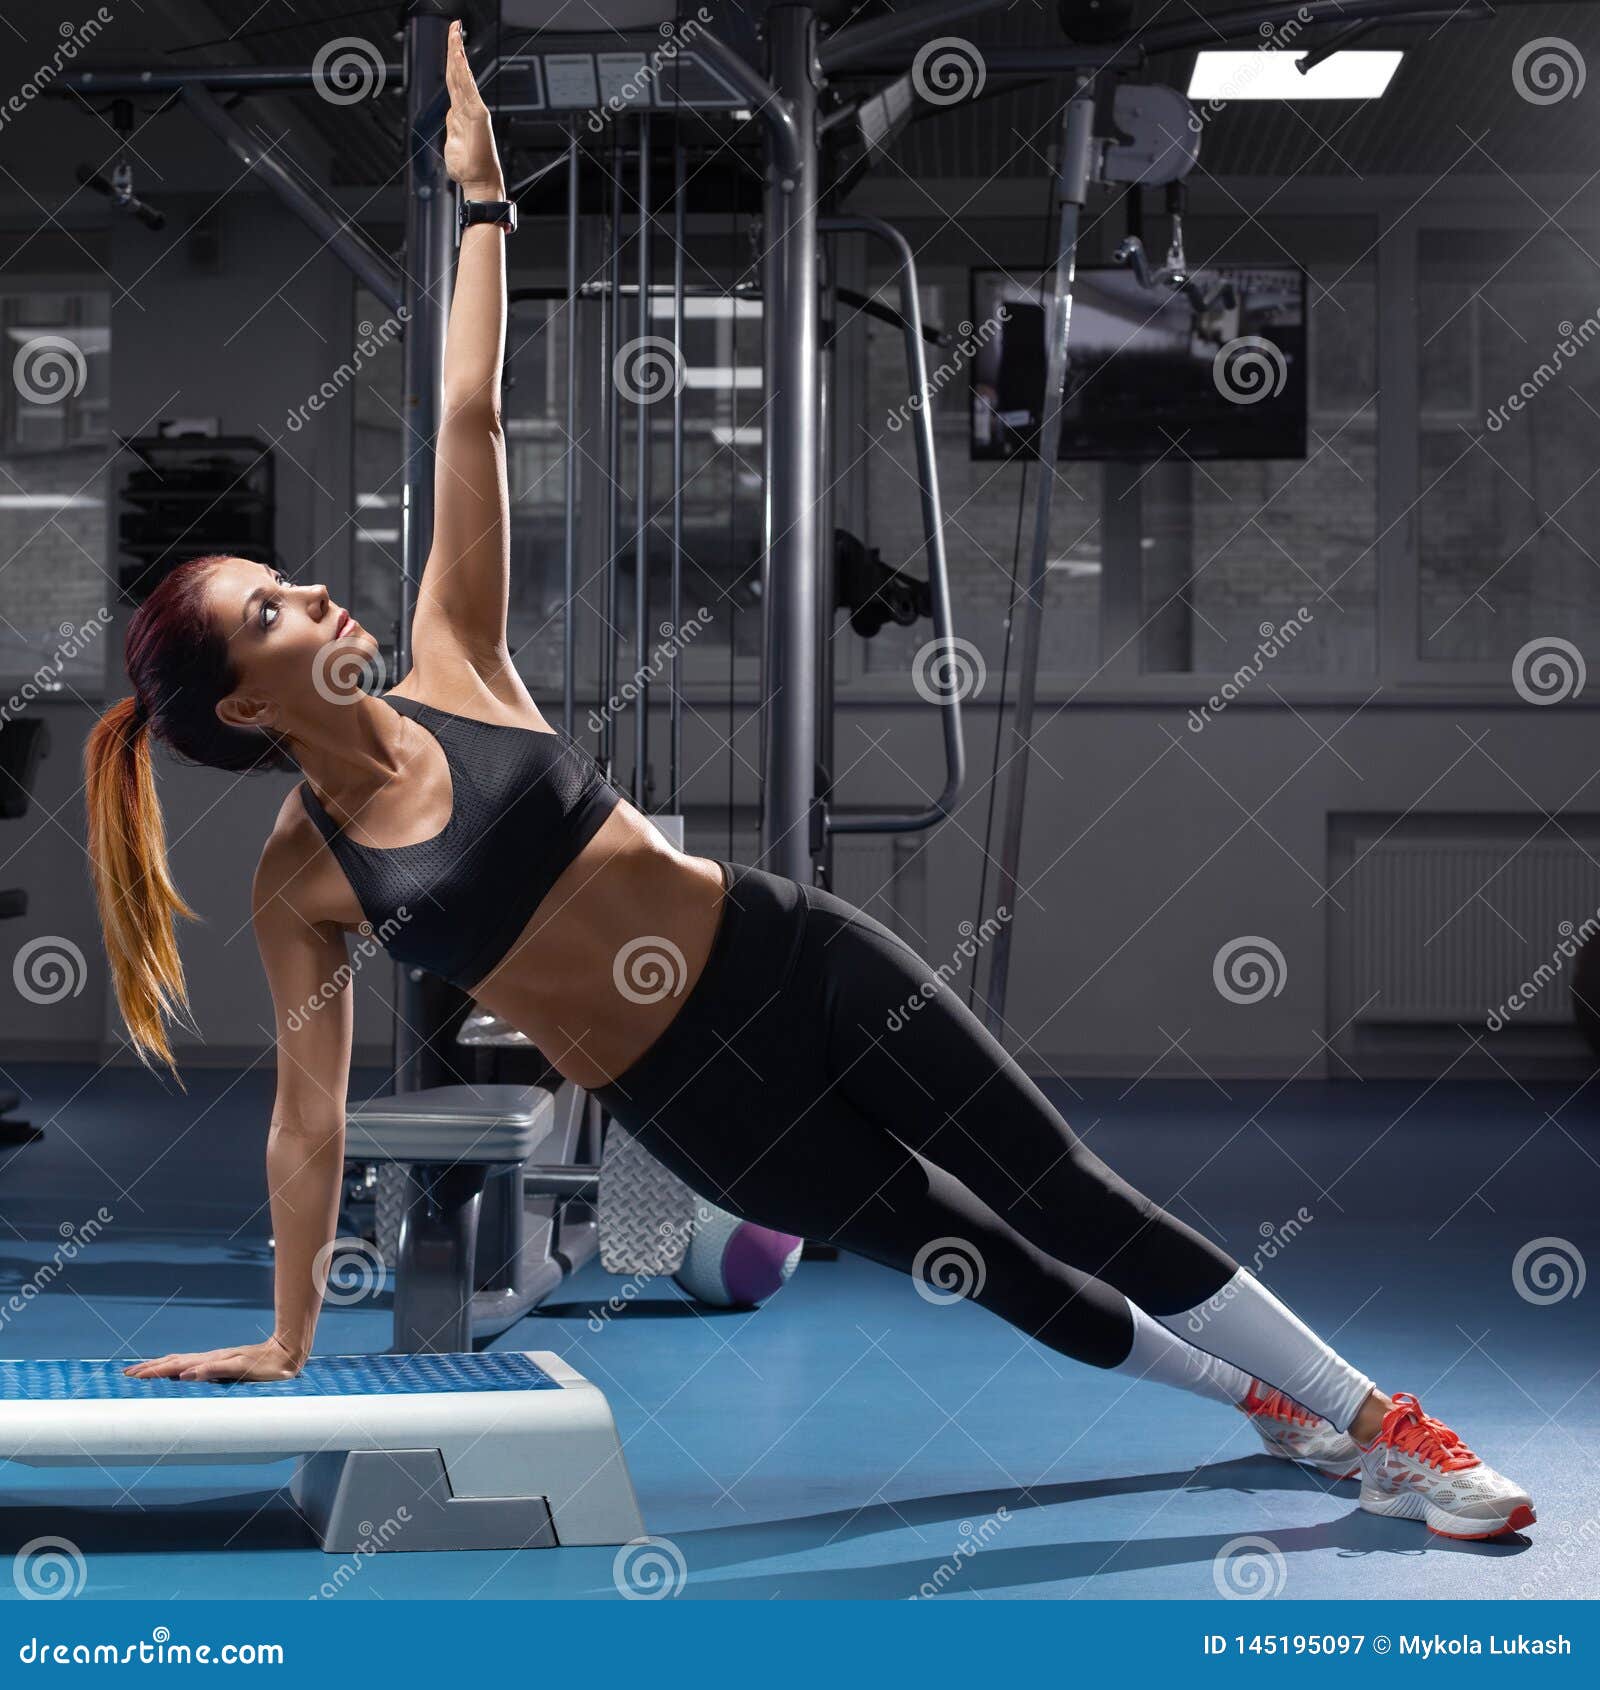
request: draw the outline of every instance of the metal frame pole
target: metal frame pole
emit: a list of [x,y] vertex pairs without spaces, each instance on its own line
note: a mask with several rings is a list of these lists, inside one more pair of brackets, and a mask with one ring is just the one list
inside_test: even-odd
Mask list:
[[823,42],[818,55],[827,74],[853,67],[889,49],[899,49],[969,16],[999,9],[1007,0],[924,0],[924,4],[900,8],[884,17],[847,25]]
[[[769,162],[764,233],[772,259],[768,272],[782,278],[776,303],[783,320],[769,340],[767,428],[771,431],[771,532],[768,565],[769,662],[763,680],[763,712],[768,728],[768,752],[763,773],[761,867],[807,884],[813,880],[816,758],[817,484],[817,374],[820,308],[817,285],[817,71],[814,52],[815,16],[808,6],[783,4],[767,14],[771,81],[792,122],[795,143],[792,171],[778,155]],[[775,311],[770,292],[763,309]]]
[[[642,812],[647,809],[649,690],[648,636],[649,600],[648,544],[650,524],[651,456],[651,405],[649,397],[641,395],[636,401],[635,530],[635,673],[633,802]],[[649,116],[642,113],[639,119],[638,222],[637,268],[639,280],[637,328],[640,342],[648,340],[651,331],[650,308],[652,214],[650,189],[651,129]]]
[[814,871],[819,884],[830,890],[834,884],[832,841],[827,825],[833,793],[836,691],[834,627],[837,592],[834,536],[836,529],[833,492],[832,447],[835,422],[837,372],[834,358],[838,311],[832,250],[826,241],[819,241],[819,342],[817,410],[818,528],[816,647],[816,802],[820,805],[824,826]]
[[183,100],[190,110],[306,224],[323,240],[390,312],[396,312],[403,302],[401,278],[397,269],[367,239],[353,221],[330,209],[291,173],[272,149],[261,146],[233,114],[223,108],[206,86],[190,83],[183,90]]
[[827,815],[828,834],[915,831],[933,826],[949,817],[965,782],[965,754],[960,689],[954,684],[953,627],[936,450],[914,251],[904,233],[882,220],[865,214],[822,218],[821,229],[828,234],[860,230],[887,243],[897,260],[900,304],[899,321],[906,350],[909,382],[915,410],[913,428],[934,637],[942,651],[937,663],[928,665],[930,673],[946,678],[939,689],[946,764],[946,782],[937,798],[919,810]]
[[[403,279],[405,319],[403,343],[404,387],[403,416],[407,433],[401,528],[402,571],[396,633],[394,682],[403,679],[411,666],[411,625],[434,525],[434,443],[443,406],[444,354],[455,251],[454,196],[437,142],[445,109],[444,75],[448,25],[447,18],[413,14],[405,26],[406,138],[406,264]],[[421,1089],[427,1004],[425,975],[397,964],[393,1058],[397,1093]]]
[[622,346],[621,262],[623,199],[622,177],[623,159],[620,134],[614,134],[611,163],[610,251],[607,258],[611,295],[607,310],[610,344],[605,370],[606,394],[607,555],[603,599],[603,639],[601,669],[602,723],[600,761],[608,780],[614,773],[616,738],[615,734],[617,577],[620,542],[620,498],[621,384],[616,366]]
[[673,335],[675,363],[672,428],[672,472],[670,620],[673,631],[670,678],[669,729],[669,775],[668,814],[681,814],[682,720],[681,640],[683,527],[684,403],[686,356],[684,346],[685,254],[686,232],[686,152],[679,129],[674,137],[674,208]]
[[[1035,700],[1052,506],[1068,363],[1067,350],[1080,218],[1092,176],[1093,100],[1089,79],[1082,79],[1063,112],[1056,186],[1059,222],[1044,400],[1045,409],[1039,435],[1039,473],[1029,570],[1020,608],[1023,632],[1017,696],[1009,741],[1009,769],[996,905],[1014,911]],[[985,1017],[990,1033],[1002,1039],[1013,921],[1002,921],[994,940],[987,986]]]
[[575,728],[577,549],[577,426],[580,182],[579,144],[576,120],[571,124],[567,168],[567,225],[566,370],[565,422],[567,445],[564,475],[565,598],[563,620],[563,728],[570,738]]

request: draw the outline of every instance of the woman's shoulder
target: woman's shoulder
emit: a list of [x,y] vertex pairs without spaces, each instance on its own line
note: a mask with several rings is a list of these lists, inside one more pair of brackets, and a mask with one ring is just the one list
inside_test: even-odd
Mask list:
[[446,652],[430,654],[426,659],[420,651],[406,676],[383,694],[388,699],[404,699],[451,715],[493,723],[549,731],[550,727],[508,656],[499,662],[473,660]]
[[[301,791],[304,781],[297,781],[287,792],[258,858],[252,894],[252,915],[257,924],[282,920],[298,923],[344,922],[346,904],[353,906],[353,898],[308,811]],[[356,909],[353,920],[361,919]]]

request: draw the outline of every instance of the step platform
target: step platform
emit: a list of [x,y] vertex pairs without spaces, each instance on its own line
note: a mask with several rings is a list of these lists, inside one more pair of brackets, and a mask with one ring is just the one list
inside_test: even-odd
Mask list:
[[505,1549],[621,1544],[646,1535],[613,1418],[604,1394],[551,1352],[317,1356],[292,1380],[257,1383],[213,1383],[125,1378],[126,1360],[0,1360],[0,1456],[32,1467],[195,1465],[267,1462],[299,1456],[290,1494],[326,1552],[343,1554],[387,1550]]

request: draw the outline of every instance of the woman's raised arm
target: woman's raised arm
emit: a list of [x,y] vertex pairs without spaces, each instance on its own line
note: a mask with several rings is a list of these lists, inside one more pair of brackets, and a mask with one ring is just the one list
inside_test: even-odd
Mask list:
[[[443,408],[436,445],[434,531],[415,611],[413,642],[419,661],[425,662],[429,646],[440,639],[455,644],[481,672],[505,665],[510,541],[505,441],[501,425],[501,379],[506,333],[506,235],[498,225],[469,225],[461,239],[445,351]],[[451,101],[444,154],[447,171],[469,199],[504,199],[505,188],[487,108],[476,87],[457,22],[450,27],[446,76]]]

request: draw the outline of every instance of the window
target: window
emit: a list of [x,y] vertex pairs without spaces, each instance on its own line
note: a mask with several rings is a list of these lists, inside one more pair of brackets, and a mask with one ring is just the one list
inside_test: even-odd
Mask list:
[[1594,478],[1594,439],[1600,427],[1600,298],[1595,290],[1593,233],[1552,227],[1541,234],[1522,228],[1423,231],[1419,248],[1417,321],[1420,425],[1417,609],[1418,654],[1424,663],[1507,663],[1529,641],[1552,634],[1591,647],[1600,629],[1596,534],[1600,529],[1600,485]]
[[110,300],[104,287],[61,287],[0,294],[6,380],[0,383],[0,677],[9,688],[31,680],[30,696],[79,689],[98,695],[106,672],[108,643],[103,637],[114,604],[115,586],[106,566],[106,515],[112,453],[108,427]]
[[[955,634],[977,648],[988,671],[999,675],[1014,566],[1020,583],[1027,573],[1038,465],[1021,461],[973,461],[970,451],[969,379],[961,350],[925,347]],[[903,333],[894,325],[868,316],[865,325],[868,364],[865,413],[853,451],[847,443],[842,456],[860,461],[870,530],[859,537],[880,552],[885,565],[925,581],[928,570],[916,465],[914,423]],[[1083,675],[1097,665],[1102,560],[1101,493],[1098,465],[1064,464],[1059,467],[1052,508],[1051,544],[1041,632],[1041,673]],[[922,619],[909,629],[890,623],[868,640],[848,633],[857,650],[858,673],[908,676],[916,653],[932,637],[932,622]],[[966,272],[937,272],[924,282],[919,295],[926,323],[958,340],[969,310]],[[899,299],[895,285],[880,285],[875,298],[893,308]]]
[[[1303,461],[1204,461],[1173,455],[1142,477],[1143,668],[1148,672],[1235,673],[1267,648],[1272,674],[1345,678],[1371,675],[1377,667],[1377,449],[1376,276],[1350,232],[1348,258],[1301,259],[1306,265],[1310,369],[1307,455]],[[1301,631],[1285,642],[1276,635],[1293,620]]]

